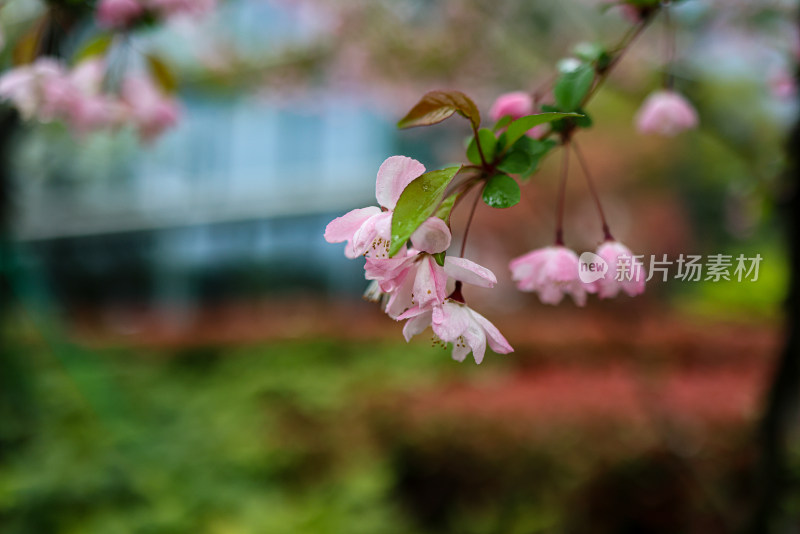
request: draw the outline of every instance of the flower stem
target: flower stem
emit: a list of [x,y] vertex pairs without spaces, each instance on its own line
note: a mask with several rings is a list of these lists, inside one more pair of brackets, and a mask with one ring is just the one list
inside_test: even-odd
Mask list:
[[665,62],[663,84],[666,89],[672,90],[674,85],[674,77],[672,71],[672,66],[674,62],[674,58],[676,53],[676,31],[670,15],[670,3],[666,2],[663,7],[664,13],[664,33],[665,47],[664,58]]
[[488,165],[484,155],[480,141],[477,127],[472,123],[472,128],[475,141],[476,145],[482,164],[483,168],[486,168]]
[[602,228],[604,235],[604,240],[609,241],[614,240],[609,228],[599,196],[596,189],[595,184],[588,165],[583,155],[576,142],[573,141],[572,146],[587,182],[590,191],[597,209],[602,224]]
[[619,63],[631,46],[649,25],[654,16],[650,15],[635,26],[625,34],[617,47],[615,47],[615,55],[603,71],[596,76],[595,84],[583,100],[580,107],[584,107],[595,95],[608,76]]
[[556,223],[555,246],[564,246],[563,233],[563,227],[564,213],[566,194],[566,186],[568,174],[569,158],[569,139],[565,139],[563,143],[563,150],[564,154],[562,166],[562,174],[559,187],[556,214]]
[[466,244],[470,229],[476,209],[479,200],[482,192],[478,191],[473,202],[468,220],[465,228],[460,251],[460,257],[464,258]]

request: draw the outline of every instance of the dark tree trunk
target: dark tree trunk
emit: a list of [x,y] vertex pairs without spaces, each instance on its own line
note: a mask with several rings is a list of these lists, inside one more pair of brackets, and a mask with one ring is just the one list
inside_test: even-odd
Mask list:
[[[787,147],[789,165],[785,177],[784,197],[779,200],[780,213],[784,221],[789,265],[789,283],[787,299],[785,305],[785,337],[784,346],[778,358],[767,394],[765,410],[759,429],[760,461],[757,482],[759,492],[755,510],[747,532],[754,534],[761,534],[782,531],[780,526],[787,518],[781,517],[782,505],[792,482],[789,472],[789,436],[792,425],[797,424],[796,416],[800,394],[800,118],[798,118],[791,133]],[[800,67],[797,68],[796,78],[800,87]]]

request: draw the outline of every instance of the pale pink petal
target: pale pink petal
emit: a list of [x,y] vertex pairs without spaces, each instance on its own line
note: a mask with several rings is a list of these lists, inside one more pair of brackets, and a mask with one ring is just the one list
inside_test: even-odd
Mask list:
[[354,258],[358,256],[355,252],[352,246],[352,242],[356,233],[365,222],[370,218],[380,213],[380,208],[374,207],[366,207],[353,210],[342,216],[335,219],[328,224],[325,230],[324,237],[329,243],[348,242],[345,253],[347,257]]
[[486,344],[486,336],[483,330],[477,322],[471,321],[462,335],[463,339],[468,347],[472,349],[473,356],[477,364],[481,363],[485,354]]
[[414,336],[424,331],[427,327],[431,325],[431,311],[429,310],[421,314],[410,318],[409,318],[404,325],[403,332],[404,337],[407,342]]
[[451,240],[451,234],[450,230],[444,221],[437,217],[430,217],[412,234],[410,238],[414,248],[422,252],[433,253],[443,252],[449,248]]
[[495,353],[502,354],[507,354],[513,352],[514,350],[506,339],[494,325],[484,317],[473,310],[470,310],[473,318],[481,327],[485,331],[489,346]]
[[416,316],[423,311],[411,312],[413,309],[412,297],[414,278],[410,273],[409,269],[399,277],[393,281],[394,286],[392,291],[389,295],[384,311],[390,317],[396,320]]
[[434,303],[441,303],[445,298],[445,291],[447,278],[442,267],[438,265],[430,255],[425,254],[422,259],[418,262],[417,271],[414,286],[414,299],[419,307],[424,308]]
[[382,258],[378,259],[368,257],[365,264],[365,278],[368,280],[390,280],[399,276],[401,272],[409,267],[414,260],[414,256],[403,256],[399,255],[392,258]]
[[445,273],[456,280],[469,284],[481,287],[491,288],[495,286],[497,282],[496,276],[488,269],[476,263],[464,258],[449,256],[445,258],[444,269]]
[[452,353],[452,357],[455,361],[462,362],[466,359],[466,356],[473,350],[470,346],[465,343],[464,344],[456,343],[453,347]]
[[415,179],[425,173],[425,167],[418,161],[408,157],[402,156],[392,156],[383,162],[377,174],[376,187],[376,197],[380,205],[391,210],[394,208],[401,194],[407,185]]
[[353,250],[358,255],[369,253],[377,257],[384,257],[388,258],[389,243],[386,229],[391,223],[391,212],[379,212],[367,219],[355,233],[353,240]]
[[442,306],[437,306],[433,308],[432,323],[434,333],[441,339],[446,342],[453,342],[461,336],[468,326],[470,321],[470,317],[465,305],[464,305],[447,300]]

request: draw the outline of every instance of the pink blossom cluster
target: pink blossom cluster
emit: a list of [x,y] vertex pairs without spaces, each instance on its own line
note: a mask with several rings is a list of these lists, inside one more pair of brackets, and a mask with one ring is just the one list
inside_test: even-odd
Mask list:
[[439,217],[429,217],[410,237],[411,247],[405,246],[393,257],[389,257],[391,238],[391,223],[393,211],[405,187],[425,172],[425,168],[419,161],[403,156],[393,156],[384,161],[377,174],[376,197],[380,206],[355,209],[329,223],[325,231],[325,239],[331,243],[346,242],[345,255],[349,258],[366,256],[365,277],[372,281],[366,295],[369,299],[381,302],[387,315],[398,321],[406,320],[403,333],[407,341],[430,326],[433,331],[434,343],[442,345],[453,344],[452,358],[462,362],[471,351],[477,364],[483,360],[487,344],[495,353],[506,354],[514,350],[493,324],[466,305],[461,290],[463,283],[483,287],[493,287],[497,281],[495,275],[489,270],[467,259],[448,256],[440,266],[433,254],[444,252],[450,247],[451,235],[448,225]]
[[197,16],[210,12],[216,6],[216,0],[100,0],[97,7],[96,18],[99,25],[104,28],[122,30],[130,28],[148,16],[158,19],[166,19],[184,15]]
[[521,291],[536,292],[543,303],[554,305],[559,304],[565,295],[570,295],[577,306],[585,306],[587,294],[597,294],[600,299],[616,297],[621,291],[632,297],[643,293],[645,288],[645,272],[641,261],[625,246],[617,241],[609,240],[599,246],[595,254],[604,261],[608,268],[601,278],[590,282],[582,281],[580,275],[581,263],[576,253],[562,245],[557,245],[534,250],[512,260],[509,265],[513,279]]
[[88,59],[70,70],[58,61],[48,58],[41,58],[31,64],[11,69],[0,76],[0,100],[10,101],[26,120],[36,119],[41,122],[63,121],[79,134],[86,134],[94,131],[120,127],[129,123],[135,128],[142,140],[149,141],[176,124],[179,117],[179,107],[176,100],[162,93],[147,75],[128,75],[122,80],[119,93],[108,91],[106,85],[106,65],[103,59]]

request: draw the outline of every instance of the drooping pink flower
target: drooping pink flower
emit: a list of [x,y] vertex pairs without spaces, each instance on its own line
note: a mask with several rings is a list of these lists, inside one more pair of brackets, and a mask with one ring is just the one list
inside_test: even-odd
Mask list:
[[483,359],[487,343],[494,352],[500,354],[507,354],[513,352],[513,348],[495,326],[481,315],[470,308],[465,304],[448,299],[441,304],[428,309],[415,308],[400,317],[407,320],[403,330],[404,337],[408,341],[414,336],[425,330],[428,326],[432,327],[435,338],[445,343],[453,343],[452,358],[462,362],[471,351],[477,364],[481,364]]
[[110,29],[124,29],[133,25],[145,12],[145,6],[138,0],[101,0],[97,6],[96,17],[98,25],[103,28]]
[[367,258],[365,267],[366,279],[377,281],[381,292],[387,295],[385,311],[389,316],[396,319],[402,314],[413,307],[424,309],[441,304],[445,299],[448,276],[458,281],[477,286],[491,288],[497,283],[496,277],[490,270],[467,259],[447,256],[443,267],[438,265],[430,254],[419,254],[411,249],[406,257],[385,259]]
[[674,91],[662,90],[650,94],[637,113],[635,120],[638,130],[642,133],[654,133],[669,136],[674,136],[686,130],[695,128],[698,123],[698,115],[693,106],[682,96]]
[[[425,167],[419,161],[403,156],[392,156],[383,162],[378,171],[376,183],[376,198],[381,207],[371,207],[355,209],[329,223],[326,228],[324,236],[329,243],[346,242],[345,253],[347,258],[354,258],[365,254],[373,258],[388,258],[391,236],[391,221],[393,210],[401,194],[407,185],[425,172]],[[446,250],[450,243],[450,232],[445,223],[440,219],[431,216],[411,237],[411,242],[418,251],[434,253]]]
[[511,261],[509,265],[513,279],[521,291],[536,292],[543,303],[555,305],[561,302],[565,294],[569,294],[578,306],[585,305],[587,292],[593,292],[593,286],[585,284],[579,279],[579,259],[575,252],[563,246],[551,246],[532,251]]
[[646,274],[641,260],[635,257],[627,247],[616,241],[607,241],[598,248],[596,253],[608,264],[608,270],[603,277],[593,282],[598,297],[602,299],[616,297],[622,291],[631,297],[643,293],[645,288]]
[[129,76],[122,82],[121,96],[130,117],[137,129],[141,139],[145,141],[151,141],[165,130],[177,124],[180,114],[180,107],[176,100],[163,94],[155,85],[150,78],[142,76]]

